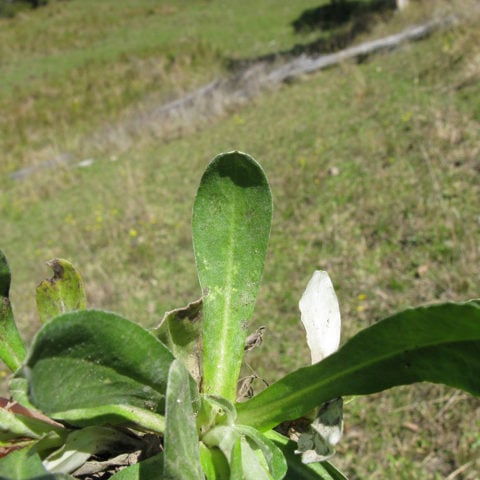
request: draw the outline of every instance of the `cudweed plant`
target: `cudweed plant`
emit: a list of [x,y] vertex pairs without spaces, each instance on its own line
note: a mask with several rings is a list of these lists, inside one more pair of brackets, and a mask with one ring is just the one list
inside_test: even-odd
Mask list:
[[193,210],[193,242],[202,298],[183,308],[167,312],[158,327],[150,331],[114,313],[87,309],[82,279],[74,267],[64,260],[51,261],[54,277],[41,283],[37,290],[37,304],[43,325],[27,349],[17,330],[9,301],[10,273],[5,257],[0,255],[0,357],[13,374],[9,384],[10,399],[0,399],[0,478],[12,480],[91,478],[111,478],[115,480],[149,480],[159,478],[179,480],[244,480],[316,479],[335,480],[347,478],[329,462],[342,431],[342,396],[371,394],[398,385],[425,381],[443,383],[480,396],[480,302],[442,304],[405,310],[363,330],[339,348],[340,314],[333,287],[326,272],[315,271],[299,304],[313,364],[299,369],[254,395],[248,381],[238,382],[244,352],[260,342],[262,330],[247,336],[247,329],[259,288],[270,229],[272,206],[270,188],[262,168],[248,155],[234,151],[216,156],[201,179]]

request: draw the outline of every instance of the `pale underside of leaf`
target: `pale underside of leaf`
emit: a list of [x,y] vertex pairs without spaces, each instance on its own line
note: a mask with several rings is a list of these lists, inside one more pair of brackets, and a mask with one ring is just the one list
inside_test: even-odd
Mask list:
[[321,406],[308,430],[300,435],[296,452],[294,453],[301,454],[302,458],[302,462],[306,464],[325,461],[333,456],[335,452],[335,446],[339,441],[342,435],[343,425],[343,402],[341,398],[338,398],[325,403]]
[[264,433],[264,435],[274,442],[281,449],[288,464],[288,470],[284,480],[347,480],[345,476],[332,465],[328,462],[303,464],[299,455],[295,454],[296,443],[290,440],[276,431],[272,430]]
[[299,303],[299,307],[301,312],[301,320],[306,331],[307,341],[311,354],[312,364],[316,363],[331,354],[337,350],[340,342],[341,320],[338,302],[331,280],[327,272],[323,271],[315,271],[307,286],[305,291]]
[[163,478],[174,480],[203,480],[204,476],[201,466],[198,434],[193,406],[196,400],[192,397],[191,380],[185,367],[180,360],[174,360],[171,365],[168,377],[166,412],[166,427],[164,439],[164,457]]

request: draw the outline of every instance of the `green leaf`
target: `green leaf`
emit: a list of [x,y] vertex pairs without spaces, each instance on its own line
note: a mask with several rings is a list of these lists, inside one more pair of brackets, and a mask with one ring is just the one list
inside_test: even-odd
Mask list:
[[207,395],[203,395],[202,398],[201,407],[198,416],[198,423],[202,426],[202,430],[205,432],[216,426],[225,425],[234,426],[237,415],[235,407],[231,402],[221,397]]
[[265,437],[259,432],[249,427],[241,426],[235,428],[240,435],[233,446],[231,454],[231,478],[238,478],[244,480],[282,480],[286,473],[287,468],[283,454],[274,443]]
[[[140,408],[134,407],[130,405],[114,405],[110,404],[106,405],[75,409],[69,409],[68,411],[58,412],[58,417],[72,424],[79,426],[85,426],[102,423],[116,423],[124,421],[132,422],[145,429],[163,433],[165,426],[164,417],[153,412]],[[9,386],[9,391],[12,396],[19,404],[33,410],[38,410],[31,403],[28,394],[29,387],[27,378],[13,378]]]
[[[8,389],[11,396],[16,402],[26,408],[36,411],[38,411],[38,409],[32,405],[29,398],[28,393],[29,388],[27,379],[23,377],[19,376],[10,379]],[[22,372],[18,372],[18,375],[22,375]]]
[[480,309],[477,304],[470,302],[463,304],[450,303],[407,310],[382,321],[358,333],[338,351],[317,364],[293,372],[248,401],[237,405],[238,423],[250,425],[260,430],[268,430],[283,421],[298,418],[324,402],[337,397],[378,392],[395,386],[425,381],[444,384],[462,389],[475,395],[480,395]]
[[185,307],[176,309],[165,313],[159,325],[152,331],[170,350],[177,358],[181,359],[196,382],[200,384],[201,378],[201,340],[202,324],[201,319],[202,303],[202,299],[190,303]]
[[[261,454],[257,455],[247,439],[242,436],[239,441],[241,452],[240,459],[241,457],[241,467],[242,475],[240,478],[243,480],[277,480],[271,475],[264,459]],[[236,459],[236,447],[234,450],[232,456],[232,473],[233,471],[233,465]],[[280,480],[284,477],[280,477]]]
[[159,477],[159,472],[161,472],[163,468],[163,453],[160,453],[143,461],[130,466],[122,470],[110,477],[110,480],[151,480]]
[[33,446],[33,448],[25,448],[15,451],[0,459],[0,479],[17,480],[31,480],[37,477],[46,476],[48,473],[43,465],[40,457]]
[[221,425],[213,428],[203,435],[202,440],[205,445],[210,448],[217,448],[221,450],[229,463],[231,463],[231,457],[234,446],[238,439],[241,435],[234,426],[228,425]]
[[194,402],[191,385],[193,381],[188,372],[180,360],[176,360],[171,365],[168,378],[166,410],[166,425],[164,441],[165,448],[164,453],[164,477],[173,480],[200,480],[204,478],[200,460],[199,439],[193,406]]
[[[202,440],[206,445],[212,449],[216,447],[220,449],[230,464],[232,478],[237,475],[240,464],[250,472],[255,472],[258,478],[267,478],[277,480],[281,480],[284,476],[286,472],[286,464],[282,453],[274,443],[256,430],[250,427],[243,425],[222,425],[213,428],[204,435]],[[254,462],[251,455],[252,451],[256,458]],[[246,475],[246,469],[242,470]],[[253,476],[244,478],[256,478]],[[245,442],[248,441],[248,448]]]
[[53,269],[54,275],[51,279],[42,281],[38,286],[36,292],[36,300],[41,322],[45,323],[60,314],[87,308],[86,307],[86,296],[83,281],[80,274],[71,263],[66,260],[60,259],[53,259],[46,264]]
[[61,434],[61,428],[52,424],[33,417],[20,414],[5,408],[0,408],[0,441],[7,441],[19,437],[39,438],[48,433],[54,431]]
[[7,260],[5,254],[0,249],[0,296],[4,297],[8,297],[10,288],[11,280],[11,275]]
[[86,310],[62,314],[49,322],[37,333],[23,371],[24,377],[28,379],[30,400],[33,405],[53,418],[65,420],[80,426],[91,424],[118,423],[127,420],[134,421],[146,428],[163,429],[163,415],[168,371],[174,357],[162,343],[142,327],[114,314],[102,311]]
[[287,470],[286,462],[282,453],[278,447],[269,439],[257,430],[253,428],[243,425],[238,425],[236,428],[238,432],[245,436],[256,449],[260,451],[268,466],[268,469],[272,476],[276,480],[282,480]]
[[91,425],[114,425],[124,423],[131,423],[142,429],[160,433],[164,432],[165,428],[165,420],[163,415],[141,408],[128,405],[107,404],[105,405],[73,409],[55,412],[52,416],[58,419],[79,427],[83,427]]
[[[67,474],[46,474],[48,475],[44,475],[37,477],[27,479],[29,480],[74,480],[76,479],[72,476]],[[0,480],[3,480],[1,476]],[[5,479],[8,480],[12,480],[10,479]]]
[[219,480],[228,479],[230,476],[230,469],[226,458],[222,451],[216,447],[208,448],[202,441],[200,444],[200,456],[202,468],[208,480]]
[[198,274],[203,295],[204,309],[203,357],[204,379],[203,387],[205,393],[221,396],[235,402],[237,383],[245,344],[247,324],[252,314],[261,278],[270,229],[272,210],[271,192],[263,170],[253,158],[240,152],[230,152],[215,157],[203,175],[195,201],[193,213],[193,240]]
[[331,464],[328,462],[305,464],[301,461],[301,456],[295,453],[297,447],[296,443],[292,441],[275,431],[267,431],[265,436],[274,442],[281,450],[287,462],[288,470],[284,480],[347,480],[347,478]]
[[325,472],[326,470],[330,476],[333,480],[348,480],[346,476],[339,470],[338,471],[337,467],[330,462],[329,461],[325,461],[320,464],[311,464],[311,466],[315,469],[316,466],[319,465],[324,468]]
[[131,452],[137,444],[133,438],[118,430],[107,427],[92,426],[71,432],[62,447],[51,453],[43,462],[48,471],[54,473],[72,473],[83,465],[91,456],[102,453],[110,453],[115,448],[124,448]]
[[22,363],[26,354],[26,350],[15,323],[9,298],[9,294],[11,279],[10,270],[5,256],[0,249],[0,358],[11,371],[16,371]]
[[242,439],[239,435],[231,448],[230,461],[230,480],[245,480],[245,477],[243,469],[242,452],[242,444],[241,446]]

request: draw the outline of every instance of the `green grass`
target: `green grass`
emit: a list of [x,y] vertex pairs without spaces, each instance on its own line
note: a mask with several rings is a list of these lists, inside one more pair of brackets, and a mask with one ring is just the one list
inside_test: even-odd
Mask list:
[[[0,151],[4,152],[0,173],[11,171],[32,163],[31,150],[36,152],[34,160],[38,162],[50,158],[60,149],[70,148],[72,143],[82,143],[77,137],[90,133],[138,102],[149,93],[153,95],[153,100],[160,103],[179,95],[218,76],[223,71],[226,59],[250,57],[288,48],[297,40],[289,24],[306,8],[315,5],[314,0],[302,0],[291,6],[278,6],[275,1],[253,2],[194,1],[172,2],[152,0],[126,1],[105,0],[101,2],[77,1],[55,2],[41,9],[26,12],[14,19],[0,19],[0,50],[2,81],[0,85]],[[299,37],[302,42],[313,36],[307,33]]]
[[[470,4],[470,22],[390,54],[371,58],[360,64],[347,64],[298,81],[271,92],[195,130],[191,129],[170,142],[139,134],[132,146],[116,150],[78,142],[106,120],[115,120],[151,94],[159,100],[219,74],[227,56],[248,57],[272,51],[271,38],[283,49],[297,42],[287,23],[316,2],[297,3],[290,10],[274,9],[271,2],[260,2],[272,19],[230,8],[234,29],[220,23],[225,2],[190,2],[173,6],[159,2],[103,2],[117,5],[111,29],[99,10],[96,24],[75,23],[80,12],[91,13],[87,1],[70,1],[17,17],[0,35],[15,35],[25,46],[7,60],[19,73],[28,44],[36,47],[31,57],[53,56],[51,70],[27,84],[18,73],[19,92],[52,91],[52,110],[58,113],[69,89],[80,92],[95,77],[99,106],[51,124],[42,120],[47,104],[38,104],[38,117],[25,114],[33,137],[40,136],[38,149],[50,152],[69,146],[75,155],[94,153],[96,163],[87,169],[65,168],[42,172],[23,182],[3,181],[0,193],[1,243],[13,270],[12,301],[23,332],[29,337],[39,325],[33,303],[35,285],[50,274],[42,262],[57,256],[71,259],[83,272],[91,306],[114,310],[146,325],[156,325],[164,311],[188,303],[199,295],[190,237],[191,208],[201,173],[212,156],[232,148],[248,152],[261,162],[271,182],[274,198],[274,222],[261,291],[251,328],[266,325],[265,345],[249,354],[248,362],[268,382],[309,361],[296,304],[314,268],[328,269],[336,287],[344,321],[344,339],[391,312],[420,303],[478,297],[480,255],[478,158],[479,128],[477,93],[480,75],[477,48],[480,38],[474,21],[479,10]],[[442,479],[463,468],[453,479],[475,480],[480,466],[480,402],[458,391],[428,384],[352,400],[345,408],[347,430],[336,460],[353,479]],[[109,108],[105,92],[124,88],[121,72],[126,64],[143,66],[142,87],[130,98],[121,93]],[[165,90],[159,93],[145,86],[156,59],[166,59],[170,50],[184,59],[165,75]],[[53,41],[43,47],[27,37],[47,19],[65,26],[65,39],[55,52]],[[9,169],[20,167],[38,154],[37,145],[12,134],[2,136],[23,154],[18,157],[8,152]],[[371,36],[377,38],[433,13],[414,9],[374,28]],[[118,41],[125,28],[132,29],[132,49],[126,57]],[[27,98],[17,92],[10,98],[12,120]],[[168,47],[162,42],[156,54],[154,29],[170,32]],[[175,9],[161,18],[145,13],[151,7]],[[200,43],[205,48],[198,65],[190,58]],[[71,70],[65,65],[71,49],[78,64]],[[112,57],[100,39],[109,33]],[[78,52],[70,32],[79,31]],[[180,39],[195,38],[197,47]],[[198,22],[210,17],[201,30]],[[145,38],[134,32],[144,30]]]

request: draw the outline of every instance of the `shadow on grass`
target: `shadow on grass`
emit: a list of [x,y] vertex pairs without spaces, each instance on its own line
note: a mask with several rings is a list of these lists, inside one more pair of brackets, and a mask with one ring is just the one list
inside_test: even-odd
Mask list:
[[46,5],[48,2],[48,0],[0,0],[0,18],[4,18],[7,19],[15,17],[16,14],[24,10],[31,9],[35,9],[42,6]]
[[230,58],[226,60],[227,68],[231,70],[243,69],[257,62],[263,62],[270,63],[280,59],[290,58],[305,54],[310,55],[331,53],[347,47],[353,42],[358,35],[368,32],[378,21],[387,21],[395,9],[395,0],[371,0],[367,1],[357,0],[331,0],[330,3],[314,8],[303,11],[300,16],[290,24],[297,34],[314,31],[318,31],[320,38],[308,43],[295,45],[290,49],[271,53],[253,58],[241,59]]
[[308,31],[315,29],[328,30],[333,30],[351,21],[358,22],[368,22],[372,19],[372,15],[376,15],[395,10],[395,0],[372,0],[368,1],[354,0],[331,0],[330,3],[314,8],[305,10],[297,19],[292,22],[292,26],[296,33]]

